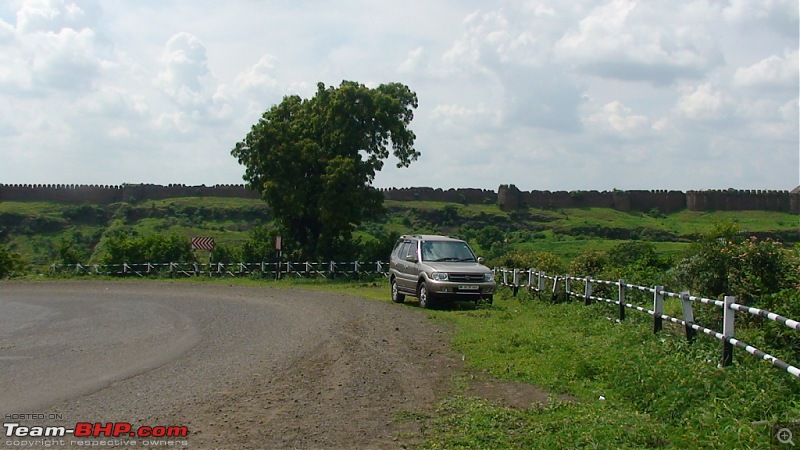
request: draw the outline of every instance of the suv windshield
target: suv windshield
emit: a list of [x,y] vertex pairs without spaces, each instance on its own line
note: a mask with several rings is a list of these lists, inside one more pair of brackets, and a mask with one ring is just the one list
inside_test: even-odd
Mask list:
[[472,262],[476,261],[474,254],[466,243],[462,241],[423,241],[421,247],[422,261],[439,262],[448,261],[457,262]]

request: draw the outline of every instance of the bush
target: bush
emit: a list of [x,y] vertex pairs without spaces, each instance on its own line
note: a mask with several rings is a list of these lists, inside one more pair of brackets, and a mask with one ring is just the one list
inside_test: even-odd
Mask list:
[[215,247],[211,253],[210,262],[215,264],[218,263],[228,264],[241,262],[241,252],[239,247],[231,247],[221,244],[216,244]]
[[597,276],[602,273],[607,263],[607,252],[592,250],[585,252],[572,260],[569,266],[570,273],[580,276]]
[[373,231],[371,236],[364,238],[357,238],[354,242],[354,246],[356,253],[356,259],[363,262],[376,262],[378,261],[387,262],[394,245],[401,235],[395,231],[389,232],[381,226],[381,228]]
[[4,245],[0,244],[0,278],[4,278],[19,275],[25,272],[27,268],[27,264],[21,256],[6,249]]
[[194,262],[196,259],[191,249],[191,244],[187,238],[177,235],[171,235],[167,236],[156,234],[140,237],[132,237],[124,231],[107,239],[105,247],[106,253],[102,259],[104,264],[139,263]]
[[483,228],[476,233],[475,239],[479,245],[484,251],[488,251],[497,243],[502,243],[505,239],[505,233],[497,227],[493,225],[490,225]]
[[[244,262],[253,262],[274,261],[276,257],[275,241],[278,233],[272,226],[263,225],[252,229],[248,240],[242,245],[241,256]],[[284,248],[284,254],[288,254],[286,246],[282,245]]]
[[665,274],[670,266],[670,262],[660,257],[651,243],[640,241],[622,242],[606,252],[600,251],[592,251],[586,252],[573,260],[570,266],[571,273],[581,276],[588,276],[608,280],[624,279],[629,282],[642,285],[649,285],[664,284]]
[[88,262],[88,252],[80,248],[77,243],[65,240],[62,240],[58,245],[58,263],[71,265]]
[[493,265],[509,268],[513,268],[526,269],[531,268],[551,274],[561,274],[564,270],[560,260],[556,255],[550,252],[542,251],[527,251],[518,249],[507,253],[500,257],[492,260]]
[[760,240],[754,237],[744,238],[735,226],[721,226],[692,246],[688,256],[679,262],[673,273],[676,282],[683,288],[690,289],[704,296],[717,297],[725,295],[735,295],[739,303],[757,305],[762,297],[795,287],[800,283],[800,259],[797,252],[784,248],[781,243],[770,240]]

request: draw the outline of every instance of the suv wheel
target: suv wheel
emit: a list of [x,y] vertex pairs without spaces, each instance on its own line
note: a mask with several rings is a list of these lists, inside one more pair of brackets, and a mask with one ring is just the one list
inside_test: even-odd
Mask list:
[[425,282],[424,282],[419,285],[418,291],[419,306],[423,308],[431,308],[433,305],[433,294],[430,293]]
[[401,294],[398,289],[398,285],[397,284],[396,279],[392,279],[391,284],[391,296],[393,301],[397,303],[403,303],[405,299],[405,295]]

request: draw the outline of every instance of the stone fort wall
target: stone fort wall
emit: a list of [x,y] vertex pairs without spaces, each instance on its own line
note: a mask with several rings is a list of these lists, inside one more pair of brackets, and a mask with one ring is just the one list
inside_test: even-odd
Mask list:
[[[426,187],[379,189],[388,200],[453,202],[467,204],[499,203],[505,211],[524,207],[553,208],[600,207],[617,209],[623,211],[649,211],[657,209],[665,214],[685,209],[696,211],[719,210],[723,211],[754,210],[781,211],[800,215],[800,191],[726,190],[690,191],[686,192],[661,190],[603,191],[521,191],[513,185],[501,185],[497,191],[470,188],[445,190]],[[188,186],[180,184],[161,185],[147,184],[103,185],[86,185],[0,184],[0,201],[51,201],[69,203],[91,203],[100,204],[185,197],[205,197],[260,198],[259,194],[242,185]]]

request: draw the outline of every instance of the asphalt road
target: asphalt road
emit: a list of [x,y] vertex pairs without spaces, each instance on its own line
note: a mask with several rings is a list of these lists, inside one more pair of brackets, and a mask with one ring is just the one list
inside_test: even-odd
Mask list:
[[401,410],[421,411],[432,406],[457,365],[449,352],[447,334],[413,307],[364,300],[336,294],[199,283],[66,281],[0,284],[0,409],[6,423],[13,415],[40,414],[49,419],[22,421],[26,424],[68,425],[80,422],[129,422],[135,425],[181,425],[190,428],[190,448],[395,448],[398,431],[410,436],[415,430],[392,423],[392,415]]

